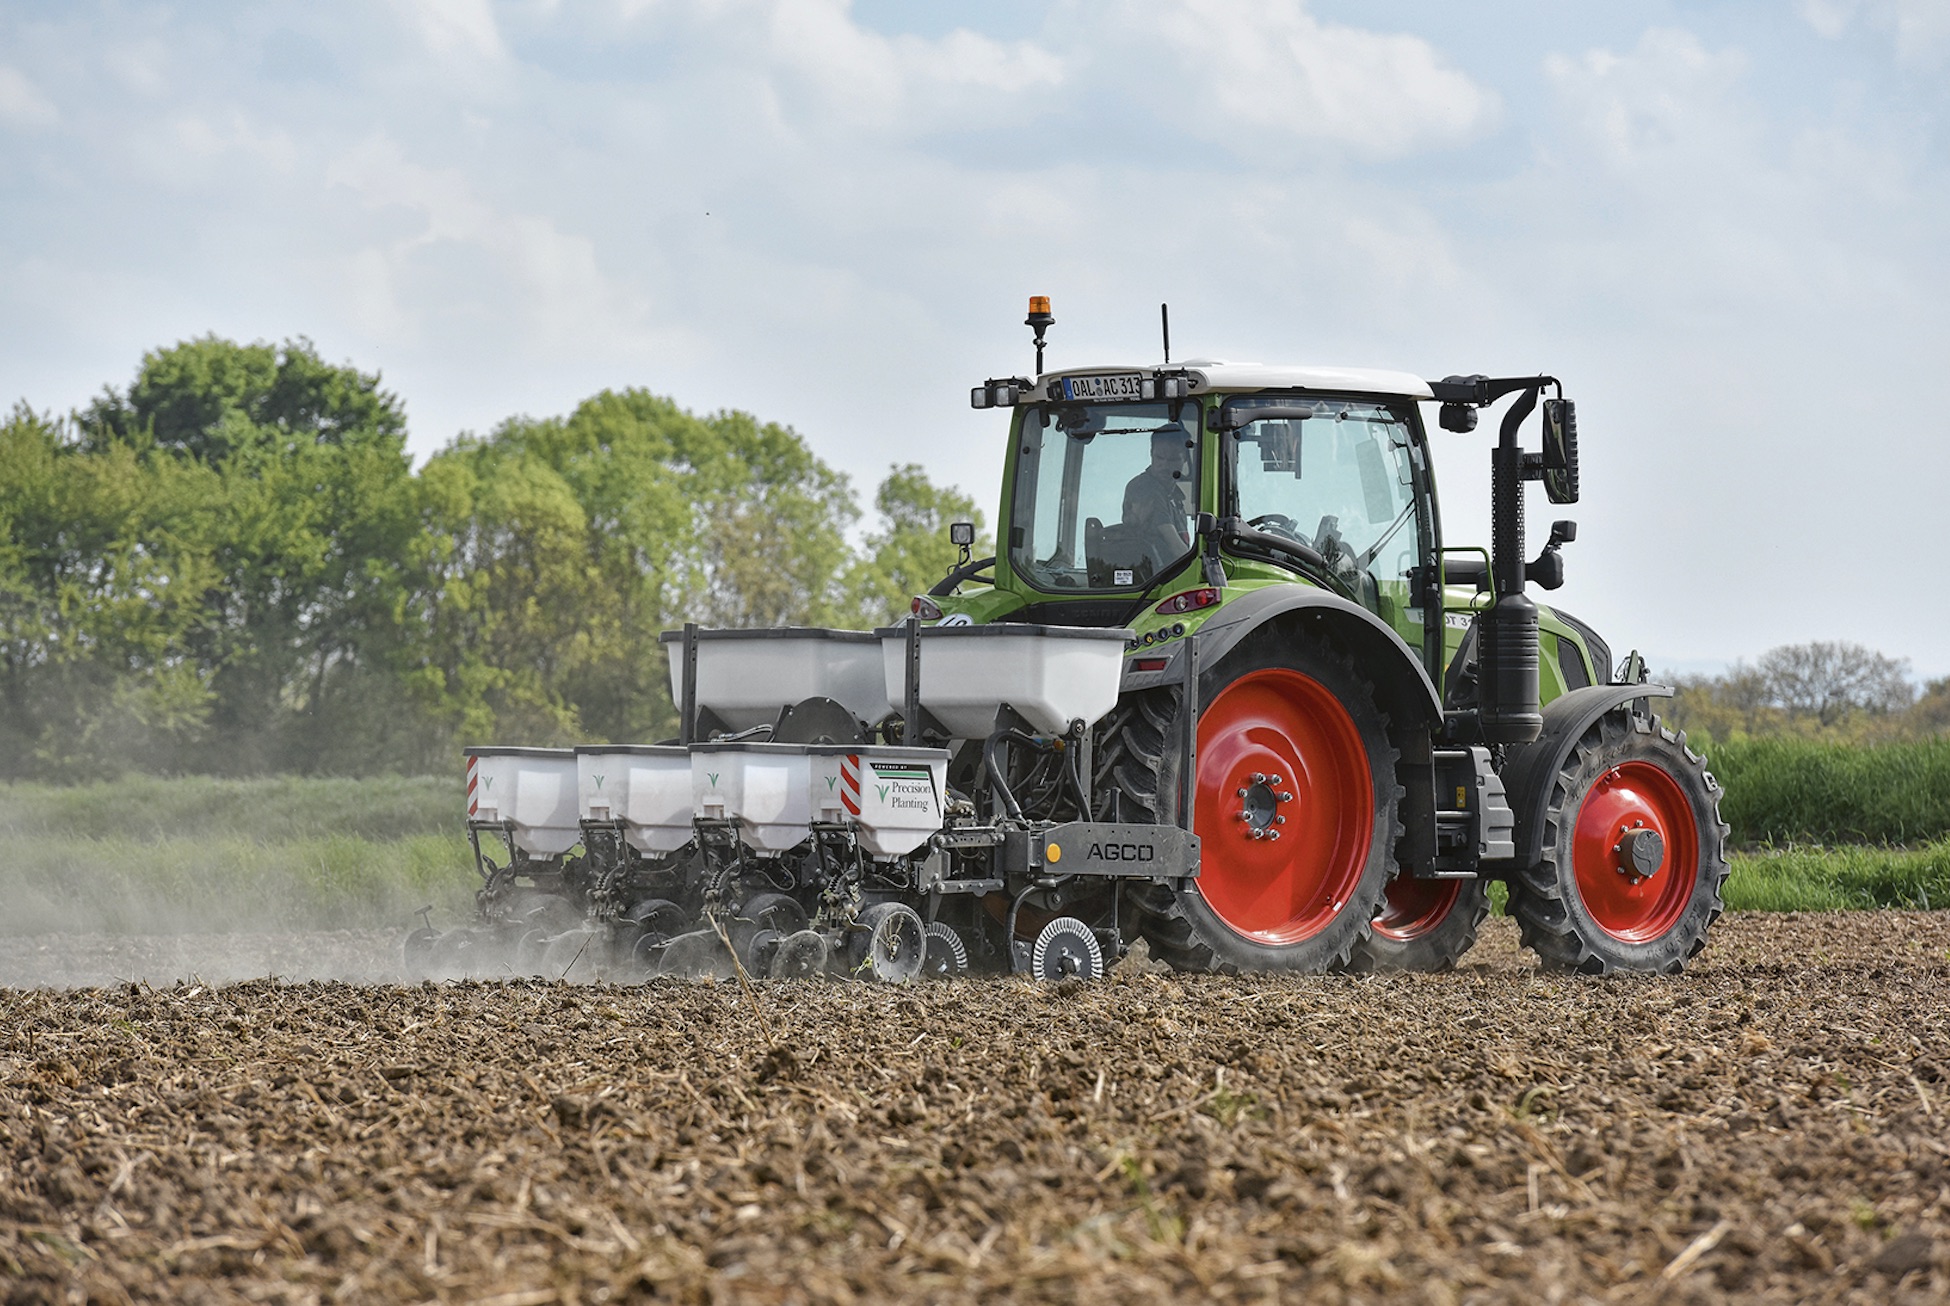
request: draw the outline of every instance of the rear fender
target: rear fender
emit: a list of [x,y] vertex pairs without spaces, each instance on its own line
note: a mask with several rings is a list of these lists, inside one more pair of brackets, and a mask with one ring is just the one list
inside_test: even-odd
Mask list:
[[1591,726],[1608,713],[1638,699],[1673,696],[1673,688],[1652,683],[1624,685],[1595,685],[1566,692],[1542,707],[1543,725],[1538,737],[1515,754],[1501,772],[1516,820],[1516,863],[1521,866],[1533,865],[1541,858],[1543,833],[1553,782],[1575,744]]
[[1391,628],[1370,611],[1335,594],[1303,586],[1277,586],[1253,591],[1227,604],[1198,631],[1200,666],[1209,668],[1248,637],[1276,622],[1288,638],[1315,629],[1340,641],[1375,686],[1377,702],[1398,728],[1429,730],[1441,723],[1441,701],[1417,654]]
[[1432,745],[1442,726],[1441,701],[1418,656],[1392,629],[1366,609],[1329,592],[1300,585],[1280,585],[1252,591],[1226,603],[1190,637],[1143,651],[1126,659],[1123,692],[1184,683],[1186,646],[1195,643],[1201,680],[1206,678],[1225,656],[1251,637],[1286,642],[1308,639],[1330,639],[1349,653],[1358,669],[1373,684],[1376,704],[1389,720],[1390,733],[1399,752],[1397,776],[1402,788],[1403,833],[1395,851],[1403,866],[1432,868],[1436,849],[1432,756]]

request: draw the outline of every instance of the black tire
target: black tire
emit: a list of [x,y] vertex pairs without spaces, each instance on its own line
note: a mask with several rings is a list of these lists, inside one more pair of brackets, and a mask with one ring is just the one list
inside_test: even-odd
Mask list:
[[[1621,710],[1607,714],[1585,732],[1553,778],[1539,861],[1511,879],[1510,912],[1519,925],[1523,943],[1537,952],[1545,967],[1595,975],[1621,971],[1675,974],[1704,947],[1707,930],[1723,911],[1722,892],[1729,870],[1726,852],[1728,829],[1719,816],[1720,788],[1700,756],[1657,720]],[[1642,827],[1658,835],[1657,849],[1634,844]],[[1648,875],[1637,874],[1656,854],[1659,859]],[[1637,846],[1645,861],[1632,861]]]
[[[1366,936],[1395,864],[1393,850],[1400,828],[1397,756],[1371,685],[1342,651],[1313,641],[1279,640],[1265,632],[1241,645],[1199,676],[1201,711],[1199,768],[1211,799],[1194,823],[1202,841],[1202,878],[1179,890],[1161,885],[1133,885],[1128,896],[1137,910],[1137,927],[1156,955],[1179,970],[1232,972],[1277,970],[1317,972],[1345,968]],[[1341,784],[1346,797],[1371,804],[1371,820],[1347,832],[1343,867],[1334,872],[1333,896],[1320,901],[1320,922],[1260,931],[1245,913],[1220,901],[1256,871],[1228,869],[1251,858],[1263,862],[1277,853],[1240,850],[1252,828],[1274,835],[1279,827],[1258,825],[1259,817],[1218,829],[1219,786],[1227,784],[1246,735],[1229,729],[1225,696],[1236,689],[1276,700],[1289,688],[1295,692],[1294,719],[1305,728],[1319,718],[1345,717],[1335,729],[1342,744]],[[1128,695],[1107,720],[1097,747],[1097,802],[1099,819],[1170,822],[1177,818],[1182,725],[1178,689],[1160,689]],[[1274,803],[1292,801],[1291,788],[1272,792]],[[1288,852],[1289,866],[1304,840],[1297,837]],[[1307,701],[1320,706],[1318,714],[1302,709]],[[1272,873],[1282,879],[1295,876],[1291,869]]]
[[1416,880],[1400,874],[1389,886],[1370,935],[1356,944],[1347,969],[1356,972],[1441,972],[1451,970],[1476,941],[1480,925],[1490,912],[1487,880]]

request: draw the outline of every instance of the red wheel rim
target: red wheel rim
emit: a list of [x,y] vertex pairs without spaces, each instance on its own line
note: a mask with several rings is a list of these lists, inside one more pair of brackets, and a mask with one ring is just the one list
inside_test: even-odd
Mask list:
[[1373,836],[1374,799],[1368,752],[1347,709],[1315,679],[1287,669],[1268,669],[1247,674],[1226,688],[1200,717],[1195,828],[1203,843],[1200,892],[1219,918],[1240,935],[1269,944],[1292,944],[1316,935],[1341,913],[1366,867]]
[[[1578,811],[1573,842],[1574,871],[1580,899],[1596,924],[1611,936],[1626,942],[1647,942],[1661,937],[1677,923],[1690,901],[1698,872],[1699,844],[1692,806],[1671,774],[1649,762],[1629,761],[1608,770],[1586,795]],[[1623,834],[1638,827],[1653,830],[1663,843],[1664,857],[1652,875],[1641,877],[1626,872],[1630,861],[1616,850]]]
[[1462,881],[1421,880],[1401,875],[1389,885],[1381,908],[1374,920],[1374,933],[1399,941],[1413,940],[1431,933],[1446,920],[1460,897]]

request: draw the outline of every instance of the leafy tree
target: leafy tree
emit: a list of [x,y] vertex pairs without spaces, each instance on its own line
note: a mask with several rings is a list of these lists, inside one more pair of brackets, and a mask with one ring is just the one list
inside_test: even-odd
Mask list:
[[422,770],[447,766],[458,743],[656,739],[675,727],[662,632],[680,625],[881,624],[955,560],[945,523],[979,518],[966,495],[930,484],[917,467],[896,467],[875,496],[880,522],[858,551],[847,540],[859,513],[850,485],[789,428],[734,411],[698,416],[643,390],[602,391],[562,418],[510,418],[484,438],[462,437],[414,473],[404,451],[405,413],[373,374],[322,361],[308,341],[243,345],[209,336],[149,353],[126,391],[109,390],[67,424],[17,409],[0,433],[0,775],[130,768],[221,772]]
[[994,548],[984,534],[984,518],[970,496],[952,487],[935,487],[918,464],[894,465],[876,493],[876,504],[882,528],[866,538],[863,556],[856,562],[848,579],[855,618],[866,625],[883,625],[907,615],[912,596],[923,593],[958,563],[960,552],[948,539],[948,525],[959,520],[974,523],[978,536],[974,557],[987,556]]
[[341,764],[371,741],[341,738],[364,733],[342,718],[368,717],[387,648],[396,642],[401,591],[410,586],[391,561],[407,553],[416,527],[402,409],[372,375],[322,362],[308,342],[243,345],[209,336],[148,354],[127,393],[108,392],[79,417],[82,450],[105,466],[130,457],[155,476],[208,471],[205,494],[184,506],[168,528],[190,538],[213,565],[202,584],[199,619],[183,633],[180,651],[211,695],[203,740],[181,759],[186,766],[212,771],[312,770]]
[[159,447],[181,450],[202,461],[216,463],[246,445],[266,441],[287,446],[298,441],[329,445],[404,442],[405,414],[396,396],[379,389],[379,377],[323,362],[310,342],[301,337],[276,347],[263,342],[243,346],[211,335],[146,354],[136,379],[127,392],[107,391],[80,415],[80,424],[93,447],[110,442],[152,442]]
[[202,728],[210,694],[201,669],[183,655],[183,643],[202,617],[201,595],[215,573],[206,547],[184,524],[216,488],[208,469],[145,461],[126,448],[103,455],[84,455],[61,425],[22,407],[0,429],[0,587],[0,774],[71,774],[107,766],[168,766],[178,746]]

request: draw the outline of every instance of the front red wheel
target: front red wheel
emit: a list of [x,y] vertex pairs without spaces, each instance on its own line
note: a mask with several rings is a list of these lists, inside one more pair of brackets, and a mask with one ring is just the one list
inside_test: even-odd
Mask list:
[[1670,773],[1647,761],[1626,761],[1602,774],[1579,806],[1573,839],[1575,876],[1580,898],[1598,927],[1623,942],[1641,943],[1660,938],[1676,924],[1686,909],[1699,869],[1699,839],[1691,804]]
[[1727,828],[1719,818],[1720,790],[1698,755],[1654,719],[1618,710],[1588,728],[1553,777],[1540,861],[1519,871],[1511,883],[1510,913],[1518,920],[1523,939],[1549,966],[1599,975],[1617,970],[1675,973],[1704,946],[1706,931],[1722,910],[1721,892],[1728,873],[1725,846]]

